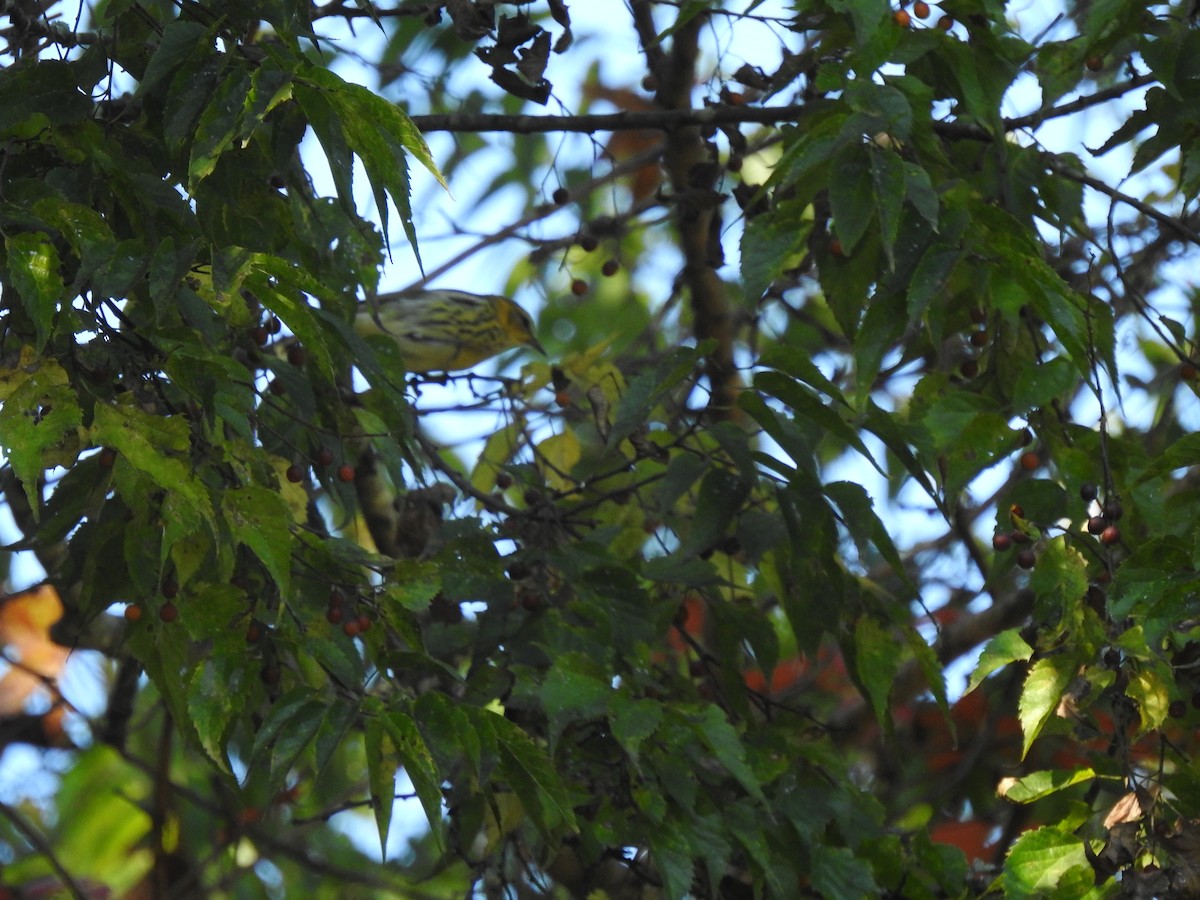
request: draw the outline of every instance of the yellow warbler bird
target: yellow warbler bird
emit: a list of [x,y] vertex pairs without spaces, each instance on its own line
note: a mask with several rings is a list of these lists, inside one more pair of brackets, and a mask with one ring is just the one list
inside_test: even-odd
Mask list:
[[382,295],[362,306],[355,319],[355,330],[361,335],[386,334],[397,343],[407,369],[415,373],[464,370],[512,348],[524,345],[545,353],[533,332],[533,320],[526,311],[505,296],[479,295],[452,289],[424,289]]

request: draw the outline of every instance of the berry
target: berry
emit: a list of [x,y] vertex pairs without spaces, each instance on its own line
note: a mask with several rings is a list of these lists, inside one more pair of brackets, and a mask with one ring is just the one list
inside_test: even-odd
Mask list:
[[1081,498],[1084,502],[1089,503],[1097,498],[1098,494],[1098,488],[1094,483],[1086,482],[1080,486],[1079,494]]
[[599,240],[593,235],[589,233],[582,233],[578,239],[578,243],[581,249],[589,253],[595,251],[599,245]]
[[950,31],[954,24],[954,20],[952,16],[948,15],[942,15],[937,22],[937,27],[944,31]]
[[163,581],[160,587],[160,592],[163,597],[167,599],[174,599],[178,594],[179,587],[177,582],[172,578],[168,578]]
[[960,368],[960,373],[964,378],[971,379],[975,378],[979,373],[979,364],[976,360],[968,359],[963,362]]
[[506,471],[500,471],[496,477],[496,486],[502,490],[506,490],[512,486],[514,482],[512,474]]
[[615,259],[609,259],[604,262],[601,271],[603,276],[608,277],[614,276],[620,270],[620,263]]
[[1086,528],[1089,534],[1096,535],[1101,535],[1108,525],[1107,520],[1102,516],[1092,516],[1087,520]]
[[1108,525],[1102,532],[1100,536],[1100,541],[1108,547],[1119,542],[1121,538],[1121,534],[1119,528],[1115,525]]
[[557,405],[564,408],[571,405],[571,397],[569,392],[565,390],[560,390],[555,393],[555,401]]
[[306,360],[306,352],[304,348],[298,344],[294,344],[288,348],[287,355],[287,359],[290,364],[297,367],[303,366]]
[[659,85],[656,76],[647,74],[649,75],[644,76],[641,82],[641,85],[644,90],[651,93],[657,91]]
[[1088,70],[1092,72],[1097,72],[1104,68],[1104,60],[1102,56],[1094,55],[1087,58],[1085,62],[1085,65]]
[[998,533],[993,536],[992,543],[993,549],[998,552],[1005,552],[1013,546],[1013,541],[1010,535],[1002,533]]
[[588,284],[585,280],[577,278],[573,280],[570,287],[572,294],[578,297],[585,295],[589,288]]
[[337,476],[338,480],[344,483],[348,483],[354,480],[355,476],[355,468],[347,464],[344,464],[337,469]]
[[911,15],[905,10],[901,9],[895,11],[893,14],[893,20],[897,26],[906,28],[910,26],[911,22]]
[[1114,522],[1119,521],[1123,514],[1123,508],[1119,500],[1113,498],[1106,500],[1103,509],[1103,514],[1109,521]]
[[130,622],[137,622],[143,617],[143,610],[141,606],[134,604],[128,604],[124,611],[124,618]]
[[1010,536],[1015,544],[1022,545],[1028,544],[1032,542],[1032,538],[1023,532],[1018,530],[1010,533]]
[[552,194],[552,199],[555,204],[560,206],[569,202],[570,198],[570,192],[564,187],[559,186]]
[[1189,381],[1195,381],[1200,375],[1200,371],[1192,363],[1185,363],[1180,367],[1179,374],[1181,379]]
[[923,0],[916,0],[912,8],[913,14],[918,18],[923,19],[927,18],[930,13],[930,6]]
[[283,396],[286,392],[286,387],[280,379],[276,378],[270,381],[268,385],[268,389],[271,394],[278,396]]
[[1027,451],[1021,455],[1019,462],[1022,469],[1026,471],[1034,471],[1040,466],[1041,462],[1039,455],[1033,451]]
[[176,621],[178,617],[178,608],[172,603],[168,601],[161,606],[158,611],[160,620],[168,624]]
[[1036,563],[1036,553],[1030,548],[1025,548],[1017,554],[1017,564],[1022,568],[1028,570],[1033,568]]
[[117,452],[113,448],[105,447],[99,452],[98,459],[99,466],[103,469],[111,469],[115,463]]
[[357,618],[357,623],[360,633],[364,633],[371,629],[373,623],[371,618],[365,614],[360,614]]
[[322,466],[328,466],[333,462],[334,454],[327,448],[322,448],[316,452],[315,461]]
[[332,605],[327,609],[326,618],[329,623],[335,625],[340,624],[344,618],[344,613],[343,608],[339,605]]
[[281,671],[278,665],[273,663],[269,663],[260,670],[260,678],[264,684],[271,685],[279,684],[281,675]]
[[262,640],[265,632],[262,624],[256,621],[252,621],[248,624],[245,636],[246,643],[253,644],[257,643]]
[[351,638],[356,637],[361,631],[358,619],[351,619],[343,624],[342,629],[345,635]]
[[989,337],[986,329],[970,333],[969,340],[973,346],[982,348],[988,343]]
[[290,483],[300,483],[304,478],[304,469],[295,463],[289,466],[285,472],[285,476]]
[[269,339],[270,333],[266,326],[260,325],[253,329],[251,333],[254,341],[260,347],[265,345]]
[[1110,669],[1115,669],[1119,667],[1121,662],[1121,655],[1119,651],[1114,648],[1109,648],[1104,655],[1104,664]]
[[268,320],[267,325],[268,332],[272,335],[278,334],[282,328],[282,322],[277,316],[271,315]]
[[1181,698],[1170,702],[1168,709],[1168,716],[1174,719],[1181,719],[1186,715],[1187,709],[1187,704]]

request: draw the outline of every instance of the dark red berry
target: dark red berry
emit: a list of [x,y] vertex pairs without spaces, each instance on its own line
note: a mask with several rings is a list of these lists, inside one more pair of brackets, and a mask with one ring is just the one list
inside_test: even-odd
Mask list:
[[354,480],[355,474],[355,469],[351,466],[347,464],[344,464],[337,469],[337,479],[344,483],[348,483]]
[[288,481],[292,483],[299,483],[304,479],[305,471],[301,466],[294,464],[289,466],[285,472],[285,476]]
[[1079,494],[1081,498],[1084,502],[1089,503],[1096,499],[1098,495],[1098,488],[1094,483],[1086,482],[1080,486]]
[[1032,569],[1036,563],[1036,554],[1032,548],[1025,548],[1018,553],[1016,559],[1018,566],[1024,569]]
[[569,202],[570,198],[570,192],[564,187],[559,186],[552,194],[552,199],[555,204],[560,206]]
[[295,344],[288,348],[287,355],[287,359],[290,364],[297,367],[303,366],[306,361],[306,352],[302,346]]
[[1010,535],[1003,533],[998,533],[993,536],[992,543],[993,549],[998,552],[1003,552],[1009,550],[1013,545],[1013,541]]
[[172,623],[176,621],[179,613],[177,607],[172,603],[168,601],[159,608],[159,618],[165,623]]
[[614,259],[609,259],[604,262],[601,270],[604,277],[613,277],[620,269],[620,264],[618,260]]
[[1108,525],[1102,532],[1100,538],[1101,542],[1107,546],[1113,545],[1117,543],[1121,540],[1121,533],[1119,529],[1116,525]]
[[334,458],[333,452],[327,448],[322,448],[316,452],[315,461],[322,466],[328,466],[333,462]]
[[571,290],[572,294],[578,297],[586,294],[589,287],[588,283],[582,279],[574,279],[571,284]]
[[102,469],[111,469],[115,463],[117,452],[113,448],[105,447],[100,452],[98,456],[98,463]]
[[1108,525],[1107,520],[1102,516],[1091,516],[1087,522],[1087,532],[1093,535],[1101,535]]

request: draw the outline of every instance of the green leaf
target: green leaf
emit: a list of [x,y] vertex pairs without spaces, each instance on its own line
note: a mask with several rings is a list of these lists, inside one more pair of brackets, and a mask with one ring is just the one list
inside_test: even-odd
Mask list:
[[565,786],[546,754],[536,746],[527,734],[509,721],[492,713],[479,711],[473,718],[486,717],[496,736],[500,775],[507,780],[541,834],[548,840],[553,840],[563,829],[574,830],[577,826],[570,799]]
[[1171,697],[1167,682],[1156,671],[1143,669],[1131,675],[1125,694],[1138,704],[1140,715],[1138,734],[1145,734],[1158,728],[1165,722],[1168,716]]
[[849,849],[842,847],[832,847],[821,844],[813,849],[810,877],[813,889],[821,896],[832,898],[869,897],[881,894],[867,862],[859,858]]
[[381,845],[381,853],[386,859],[387,843],[395,796],[396,767],[393,755],[387,752],[385,745],[386,731],[380,717],[376,715],[366,718],[364,737],[369,790]]
[[895,639],[876,619],[868,615],[859,616],[855,627],[854,642],[856,671],[867,692],[877,719],[882,727],[890,729],[889,704],[892,689],[898,669],[900,660]]
[[22,355],[23,364],[0,374],[0,438],[12,470],[23,486],[35,517],[39,515],[42,503],[39,483],[46,469],[73,463],[79,450],[82,414],[66,373],[54,360],[31,361],[27,352]]
[[1004,871],[1004,888],[1007,896],[1020,897],[1041,896],[1059,886],[1072,869],[1081,867],[1087,870],[1089,885],[1092,881],[1092,872],[1085,853],[1082,839],[1072,834],[1061,832],[1051,827],[1044,827],[1023,833],[1014,844],[1005,862]]
[[188,188],[190,193],[195,193],[197,187],[202,180],[212,173],[221,154],[233,144],[235,137],[241,129],[242,113],[251,89],[251,79],[248,73],[239,67],[225,76],[219,83],[197,124],[191,147],[191,155],[188,167]]
[[96,444],[113,448],[118,452],[119,457],[150,478],[162,489],[176,494],[198,514],[201,519],[212,527],[214,520],[209,493],[185,460],[190,448],[190,432],[187,420],[181,416],[157,416],[126,404],[99,404],[95,406],[91,435]]
[[965,693],[969,693],[974,690],[993,672],[1016,661],[1027,661],[1033,655],[1033,649],[1021,636],[1021,628],[1012,628],[1000,633],[989,640],[981,654],[978,662],[970,677]]
[[[870,163],[862,146],[850,146],[839,152],[834,161],[829,190],[830,201],[834,220],[834,228],[847,254],[852,254],[874,219],[876,207]],[[890,243],[885,241],[886,252],[890,253]]]
[[708,350],[703,347],[678,347],[669,353],[654,366],[636,377],[630,382],[617,407],[612,427],[606,439],[606,447],[612,448],[637,430],[643,428],[657,405],[686,378],[691,375]]
[[221,494],[223,514],[235,540],[253,551],[274,579],[282,595],[290,595],[292,542],[291,537],[292,514],[285,501],[278,491],[254,485],[230,489]]
[[894,249],[900,229],[901,212],[906,193],[906,167],[896,154],[881,150],[875,150],[869,154],[871,179],[882,239],[882,247],[890,269],[895,265]]
[[60,263],[56,249],[45,234],[29,232],[5,237],[5,252],[9,278],[34,326],[37,335],[36,348],[41,352],[48,339],[59,302],[63,299],[65,288],[59,273]]
[[1078,369],[1067,360],[1060,357],[1041,364],[1021,369],[1013,389],[1013,412],[1018,414],[1050,404],[1052,400],[1069,398],[1070,393],[1076,390],[1080,382]]
[[1022,759],[1052,714],[1057,710],[1065,690],[1074,676],[1077,664],[1074,660],[1064,655],[1043,658],[1034,663],[1024,684],[1019,702],[1019,719],[1024,733]]
[[[301,70],[296,77],[319,89],[336,117],[339,137],[330,143],[335,147],[340,144],[360,157],[372,187],[383,228],[387,232],[389,196],[400,213],[404,230],[415,251],[416,237],[411,215],[406,154],[412,154],[445,187],[445,182],[423,138],[407,115],[396,106],[361,86],[346,82],[329,70],[313,66]],[[324,116],[322,132],[329,138],[333,122]]]
[[715,706],[709,705],[704,707],[699,716],[689,717],[694,731],[709,748],[717,759],[737,780],[752,798],[761,801],[765,800],[759,781],[746,761],[745,748],[738,733],[729,722],[722,710]]
[[539,692],[542,703],[555,735],[573,721],[596,718],[606,708],[612,689],[608,683],[591,673],[597,666],[587,662],[584,657],[574,654],[564,654],[557,659],[542,684]]
[[393,711],[382,716],[384,726],[400,762],[412,783],[424,810],[436,842],[440,847],[443,841],[441,825],[442,821],[442,804],[441,777],[432,755],[414,720],[403,712]]
[[1090,782],[1098,776],[1090,767],[1072,770],[1052,770],[1038,771],[1019,778],[1004,779],[997,792],[1006,799],[1016,803],[1029,803],[1079,784]]

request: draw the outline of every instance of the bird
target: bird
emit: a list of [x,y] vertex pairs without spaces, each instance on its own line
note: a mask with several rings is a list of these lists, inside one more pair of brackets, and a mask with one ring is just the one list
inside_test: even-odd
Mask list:
[[528,346],[545,355],[545,351],[535,336],[532,317],[511,299],[498,295],[482,295],[454,289],[417,289],[384,294],[362,305],[355,318],[354,329],[362,336],[385,334],[397,344],[407,370],[413,373],[461,371],[515,347]]

